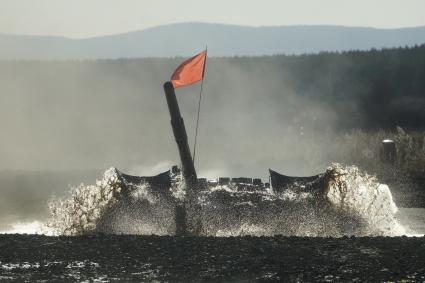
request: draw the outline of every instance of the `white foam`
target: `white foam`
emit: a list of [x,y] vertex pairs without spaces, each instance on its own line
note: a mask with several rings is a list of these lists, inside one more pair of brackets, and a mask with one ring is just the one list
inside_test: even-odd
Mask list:
[[359,216],[368,224],[370,229],[369,233],[388,236],[396,236],[405,235],[406,231],[396,217],[398,209],[393,200],[389,187],[384,184],[380,184],[375,177],[362,172],[356,166],[349,166],[345,167],[339,164],[334,164],[326,171],[330,175],[329,190],[327,194],[327,198],[334,206],[343,211]]
[[62,235],[78,235],[86,232],[95,231],[97,222],[105,209],[115,202],[114,193],[120,192],[120,187],[117,170],[114,168],[110,168],[105,172],[102,180],[97,180],[96,185],[86,186],[82,184],[78,187],[72,189],[70,198],[54,199],[49,204],[51,217],[46,226],[55,231],[55,233]]
[[272,234],[264,228],[258,225],[244,223],[241,226],[230,229],[228,229],[218,230],[215,235],[215,236],[220,237],[228,237],[245,236],[249,235],[262,236],[272,236]]

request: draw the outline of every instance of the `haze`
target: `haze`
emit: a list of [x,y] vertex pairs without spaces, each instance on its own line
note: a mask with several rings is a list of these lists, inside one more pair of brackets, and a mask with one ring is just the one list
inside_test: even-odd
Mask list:
[[419,0],[377,0],[373,1],[361,0],[310,0],[292,1],[272,0],[260,1],[226,0],[206,1],[184,0],[176,1],[154,0],[134,0],[120,1],[98,0],[40,0],[36,1],[16,0],[0,0],[0,33],[38,35],[51,35],[78,38],[91,37],[143,29],[154,26],[179,22],[201,22],[222,23],[257,26],[296,25],[337,25],[388,28],[420,26],[425,25],[425,18],[422,13],[425,9],[425,1]]
[[[47,215],[46,200],[54,194],[62,194],[68,190],[68,184],[93,183],[105,169],[114,166],[128,174],[151,175],[160,173],[179,163],[178,151],[173,137],[162,85],[184,58],[193,54],[208,44],[209,52],[200,121],[196,165],[198,175],[203,177],[238,176],[260,177],[267,181],[267,169],[272,168],[288,175],[308,175],[323,172],[330,162],[339,161],[354,164],[349,153],[357,146],[357,138],[345,133],[353,128],[385,128],[392,130],[397,126],[423,127],[425,102],[424,88],[425,29],[393,30],[368,30],[332,28],[333,32],[321,34],[316,30],[301,34],[299,28],[291,28],[289,35],[276,34],[278,28],[252,29],[244,27],[205,25],[210,29],[208,33],[191,25],[177,25],[145,30],[150,27],[185,22],[219,23],[246,26],[329,25],[382,28],[386,29],[419,26],[425,26],[425,1],[421,0],[318,0],[284,1],[280,0],[248,1],[236,0],[196,1],[132,0],[120,1],[98,0],[0,0],[0,119],[3,123],[0,144],[0,226],[24,220],[41,219],[38,215]],[[192,148],[199,89],[199,84],[178,90],[177,94]],[[398,49],[360,53],[324,54],[319,51],[366,50],[373,48],[396,48],[407,45],[414,49]],[[311,56],[282,56],[217,58],[213,56],[292,54],[319,53]],[[81,38],[99,37],[112,34],[121,35],[84,40],[71,40],[46,37],[41,38],[16,35],[42,35]],[[169,44],[169,37],[175,38],[176,44]],[[224,27],[235,33],[224,32]],[[257,36],[250,36],[253,29]],[[136,30],[145,31],[124,34]]]

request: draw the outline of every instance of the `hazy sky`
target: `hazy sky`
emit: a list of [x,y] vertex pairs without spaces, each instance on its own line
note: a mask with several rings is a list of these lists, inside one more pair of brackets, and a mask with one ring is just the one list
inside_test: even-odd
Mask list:
[[90,37],[136,30],[158,25],[180,22],[190,22],[197,21],[258,26],[263,25],[332,24],[340,25],[388,28],[425,25],[425,0],[419,0],[267,0],[257,1],[235,0],[210,0],[206,1],[198,0],[95,0],[0,0],[0,33],[50,35],[56,35],[70,37]]

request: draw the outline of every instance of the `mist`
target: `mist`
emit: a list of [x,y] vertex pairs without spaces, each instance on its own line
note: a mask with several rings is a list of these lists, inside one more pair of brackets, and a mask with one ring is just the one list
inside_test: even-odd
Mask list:
[[[397,126],[408,128],[423,128],[425,102],[422,61],[425,47],[363,52],[323,53],[315,55],[215,58],[208,58],[203,91],[195,166],[200,177],[259,177],[267,181],[269,168],[290,175],[310,175],[324,172],[331,162],[354,164],[364,168],[365,162],[374,162],[380,138],[388,138],[387,134],[379,132],[368,136],[354,131],[360,129],[374,133],[381,129],[392,131]],[[141,175],[153,175],[163,172],[180,163],[177,147],[172,132],[168,110],[162,86],[184,58],[164,59],[148,59],[81,61],[0,61],[0,115],[3,137],[0,141],[1,201],[3,225],[20,219],[26,221],[47,215],[47,201],[52,195],[60,196],[81,183],[91,184],[101,177],[103,171],[113,166],[128,174]],[[192,150],[200,87],[200,83],[176,91]]]
[[[3,124],[3,138],[0,142],[0,168],[4,170],[74,170],[105,169],[113,166],[132,174],[154,174],[152,167],[160,171],[180,162],[169,120],[169,115],[162,86],[183,58],[169,59],[109,60],[104,61],[12,62],[0,62],[0,94],[2,98],[0,113]],[[217,58],[209,58],[207,65],[200,119],[196,165],[199,175],[208,177],[229,176],[244,176],[265,177],[269,167],[291,174],[300,175],[321,172],[330,161],[323,153],[320,160],[311,161],[311,149],[326,153],[332,150],[331,140],[343,129],[374,126],[390,127],[398,125],[379,124],[372,114],[378,110],[385,114],[385,109],[373,108],[373,97],[381,95],[374,85],[355,74],[355,59],[343,53],[326,55]],[[192,148],[200,85],[196,84],[176,91]],[[416,103],[406,102],[405,110],[414,116],[424,101],[423,96],[408,96]],[[387,92],[387,104],[391,105],[391,93]],[[396,102],[406,98],[393,95]]]

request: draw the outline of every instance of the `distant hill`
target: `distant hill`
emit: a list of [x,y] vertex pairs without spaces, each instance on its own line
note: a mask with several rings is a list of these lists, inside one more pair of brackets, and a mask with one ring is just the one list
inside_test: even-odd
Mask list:
[[218,24],[196,23],[182,23],[156,27],[122,34],[84,39],[71,39],[59,37],[28,36],[12,35],[0,35],[0,59],[34,59],[39,60],[86,59],[104,59],[150,57],[163,57],[188,56],[202,49],[207,44],[211,56],[256,56],[278,54],[291,54],[314,53],[326,51],[367,50],[373,48],[378,49],[413,45],[425,43],[425,27],[393,29],[383,29],[331,26],[287,26],[265,27],[252,27]]

